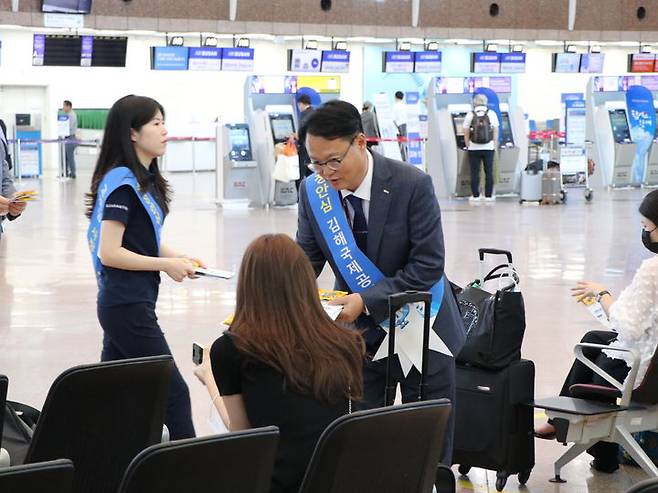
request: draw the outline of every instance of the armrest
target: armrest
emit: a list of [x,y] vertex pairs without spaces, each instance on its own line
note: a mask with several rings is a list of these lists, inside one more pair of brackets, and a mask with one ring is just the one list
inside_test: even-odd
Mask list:
[[[622,392],[621,403],[622,406],[628,406],[629,405],[640,362],[639,355],[634,351],[630,349],[612,347],[605,345],[589,343],[577,343],[574,348],[574,352],[576,359],[582,363]],[[633,359],[629,373],[624,384],[620,382],[594,363],[583,354],[583,348],[594,348],[618,352],[630,353]]]

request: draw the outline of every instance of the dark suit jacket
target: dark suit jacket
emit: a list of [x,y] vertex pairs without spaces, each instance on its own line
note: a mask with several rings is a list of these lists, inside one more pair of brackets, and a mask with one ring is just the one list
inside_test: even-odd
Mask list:
[[[439,206],[430,176],[410,165],[386,158],[373,152],[374,164],[368,224],[368,256],[386,277],[377,284],[360,293],[371,316],[360,318],[357,324],[363,331],[369,352],[373,352],[383,336],[381,329],[375,327],[388,317],[388,295],[408,290],[428,291],[444,274],[444,243]],[[300,186],[297,240],[310,259],[318,276],[328,260],[336,276],[338,289],[349,291],[332,259],[328,248],[313,216],[306,193],[306,179]],[[456,300],[449,286],[446,286],[442,307],[433,327],[455,356],[459,353],[465,340],[465,330]],[[437,360],[434,352],[430,352],[429,373],[433,372],[432,360]]]

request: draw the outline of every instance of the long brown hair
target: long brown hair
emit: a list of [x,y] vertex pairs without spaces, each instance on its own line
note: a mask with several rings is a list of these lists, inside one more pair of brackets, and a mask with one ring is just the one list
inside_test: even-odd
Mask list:
[[279,371],[289,386],[299,392],[313,395],[320,400],[333,403],[342,397],[361,398],[363,389],[362,370],[364,343],[360,333],[338,326],[328,317],[320,303],[314,271],[304,252],[290,237],[282,234],[267,234],[259,237],[248,246],[242,261],[238,279],[236,313],[230,329],[237,347],[241,352]]
[[[131,169],[135,176],[142,192],[146,191],[150,175],[139,161],[131,137],[131,130],[139,130],[154,118],[159,110],[164,119],[164,107],[154,99],[142,96],[128,95],[116,101],[108,113],[100,153],[93,173],[90,192],[85,195],[86,208],[85,215],[90,219],[96,202],[99,184],[107,173],[112,169],[118,166],[125,166]],[[155,175],[155,186],[162,200],[161,204],[164,213],[168,214],[171,197],[171,189],[159,170],[157,157],[150,164],[149,170]]]

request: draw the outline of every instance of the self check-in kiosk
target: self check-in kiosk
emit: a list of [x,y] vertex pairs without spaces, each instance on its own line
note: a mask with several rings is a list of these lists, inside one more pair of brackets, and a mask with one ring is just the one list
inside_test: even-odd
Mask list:
[[274,148],[276,144],[286,142],[291,135],[297,132],[298,128],[296,97],[298,89],[305,87],[313,90],[319,95],[321,103],[340,97],[340,78],[336,76],[303,76],[278,75],[274,76],[249,76],[245,84],[245,115],[251,131],[253,156],[256,161],[263,192],[264,201],[263,205],[276,205],[283,206],[295,204],[297,200],[297,192],[295,182],[283,182],[274,180],[273,173],[276,160]]
[[602,172],[593,176],[593,187],[624,187],[633,185],[633,177],[632,168],[636,153],[636,145],[632,142],[626,106],[625,91],[629,84],[641,84],[640,78],[633,76],[597,76],[590,79],[587,88],[587,127],[586,134],[588,140],[594,142],[592,158],[600,165]]
[[511,103],[511,77],[439,77],[431,79],[429,87],[427,161],[427,171],[432,176],[437,196],[442,197],[466,197],[471,195],[470,184],[470,167],[464,139],[463,122],[471,107],[473,92],[480,87],[486,87],[495,92],[499,99],[500,117],[498,159],[499,180],[496,186],[496,195],[518,194],[521,171],[527,158],[527,138],[524,128],[524,117],[522,111]]
[[223,126],[223,143],[225,151],[223,155],[223,197],[226,202],[231,201],[249,206],[260,206],[265,202],[257,163],[253,155],[249,126],[245,123],[232,123]]

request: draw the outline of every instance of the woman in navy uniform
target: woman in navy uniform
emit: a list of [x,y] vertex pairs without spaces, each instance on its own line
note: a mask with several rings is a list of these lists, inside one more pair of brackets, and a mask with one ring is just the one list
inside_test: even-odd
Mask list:
[[[167,133],[164,123],[164,108],[152,98],[130,95],[118,100],[109,111],[100,154],[93,174],[90,191],[87,195],[87,215],[90,219],[88,238],[99,288],[97,303],[98,318],[104,333],[101,361],[107,361],[172,353],[158,324],[155,308],[158,295],[161,270],[179,283],[188,277],[194,277],[195,268],[204,264],[198,260],[179,254],[160,242],[160,231],[171,201],[171,189],[158,168],[158,159],[166,151]],[[195,436],[191,415],[189,391],[180,373],[176,367],[172,380],[165,422],[173,440]]]

